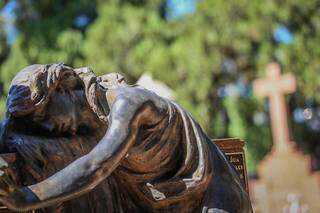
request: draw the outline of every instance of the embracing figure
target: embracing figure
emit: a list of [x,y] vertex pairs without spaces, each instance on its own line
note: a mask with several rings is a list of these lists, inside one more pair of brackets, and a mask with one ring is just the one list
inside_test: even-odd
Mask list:
[[20,158],[18,168],[20,183],[13,183],[5,172],[0,178],[0,201],[11,210],[22,211],[37,209],[41,212],[218,212],[243,213],[252,211],[249,199],[235,171],[223,154],[211,141],[191,115],[174,102],[161,97],[150,91],[138,86],[127,85],[121,75],[113,73],[97,77],[88,67],[76,69],[62,64],[53,64],[41,65],[37,64],[26,67],[16,75],[12,82],[7,99],[7,113],[1,127],[1,152],[16,152]]

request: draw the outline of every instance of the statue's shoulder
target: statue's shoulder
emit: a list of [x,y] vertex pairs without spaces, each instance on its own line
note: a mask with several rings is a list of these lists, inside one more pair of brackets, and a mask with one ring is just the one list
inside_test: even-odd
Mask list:
[[139,100],[144,101],[155,100],[160,99],[158,100],[164,99],[155,93],[152,91],[151,91],[139,86],[128,86],[126,87],[121,87],[117,89],[117,93],[119,97],[131,100]]
[[138,104],[138,105],[147,103],[151,103],[158,108],[162,109],[167,108],[168,105],[170,101],[158,95],[152,91],[151,91],[139,86],[127,86],[129,87],[124,87],[117,89],[117,100],[122,101],[128,101],[132,103],[133,104]]

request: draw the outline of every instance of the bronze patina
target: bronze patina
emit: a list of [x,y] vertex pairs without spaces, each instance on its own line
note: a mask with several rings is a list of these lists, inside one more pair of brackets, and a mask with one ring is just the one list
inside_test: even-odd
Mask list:
[[115,73],[97,76],[87,67],[76,69],[63,64],[53,64],[41,65],[37,64],[26,67],[16,75],[12,82],[7,99],[7,112],[1,126],[1,153],[17,153],[15,174],[9,171],[4,161],[0,179],[0,201],[12,211],[65,212],[214,212],[244,213],[252,211],[248,196],[236,172],[220,150],[208,137],[190,114],[174,102],[161,97],[150,91],[138,86],[127,85],[122,76]]

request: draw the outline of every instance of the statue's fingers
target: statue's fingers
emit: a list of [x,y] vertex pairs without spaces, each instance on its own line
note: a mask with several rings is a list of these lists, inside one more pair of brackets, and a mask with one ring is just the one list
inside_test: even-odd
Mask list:
[[15,187],[11,179],[6,175],[3,179],[3,182],[7,185],[9,189],[11,189],[15,188]]
[[48,88],[56,82],[56,75],[54,71],[52,72],[53,71],[48,71],[47,82],[47,86]]
[[[0,183],[1,187],[4,187],[6,192],[11,191],[13,191],[16,187],[16,186],[13,181],[10,177],[9,175],[11,175],[6,173],[8,172],[1,170],[0,171]],[[4,189],[0,189],[3,191],[4,191]]]
[[51,86],[52,82],[52,77],[51,73],[48,73],[47,80],[47,87],[49,88]]
[[[8,163],[1,157],[0,158],[0,169],[5,168],[9,167],[8,166]],[[0,177],[2,175],[0,172]]]
[[54,72],[55,74],[55,79],[58,79],[60,75],[61,71],[61,67],[60,69],[58,69]]
[[0,203],[1,203],[9,209],[16,212],[19,211],[17,212],[21,212],[21,209],[15,205],[12,199],[11,199],[7,196],[1,196],[0,194]]
[[57,80],[59,75],[58,72],[54,71],[52,74],[52,79],[53,85]]
[[0,182],[3,182],[5,178],[5,173],[1,168],[0,170]]
[[3,197],[8,197],[9,195],[9,194],[6,190],[0,189],[0,198]]

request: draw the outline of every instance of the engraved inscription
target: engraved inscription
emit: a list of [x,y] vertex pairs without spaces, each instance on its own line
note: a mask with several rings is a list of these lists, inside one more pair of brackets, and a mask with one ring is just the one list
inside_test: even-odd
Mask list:
[[230,153],[226,152],[225,154],[230,163],[232,163],[238,173],[239,176],[246,190],[248,190],[247,181],[246,170],[245,165],[244,154],[241,152],[236,152]]

